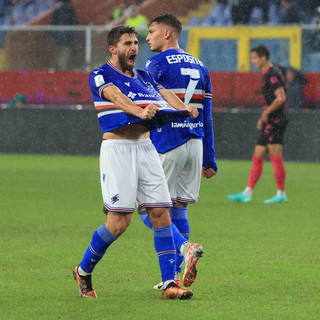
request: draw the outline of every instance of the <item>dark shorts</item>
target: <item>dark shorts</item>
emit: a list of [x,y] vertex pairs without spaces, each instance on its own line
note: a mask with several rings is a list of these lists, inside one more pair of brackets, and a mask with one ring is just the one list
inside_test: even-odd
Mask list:
[[278,119],[269,119],[269,123],[261,130],[259,130],[259,137],[257,142],[257,146],[258,145],[266,146],[268,144],[283,144],[283,136],[288,123],[287,119],[283,117],[284,118]]

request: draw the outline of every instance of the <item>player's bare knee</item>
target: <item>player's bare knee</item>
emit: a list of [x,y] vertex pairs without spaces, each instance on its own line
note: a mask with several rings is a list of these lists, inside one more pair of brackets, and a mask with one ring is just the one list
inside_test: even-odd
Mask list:
[[171,220],[168,208],[150,208],[148,211],[149,216],[152,224],[154,228],[159,228],[167,226],[171,224]]

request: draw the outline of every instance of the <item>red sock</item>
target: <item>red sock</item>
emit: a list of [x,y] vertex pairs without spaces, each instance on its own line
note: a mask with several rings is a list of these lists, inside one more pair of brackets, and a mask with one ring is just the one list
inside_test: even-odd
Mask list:
[[263,169],[263,165],[264,159],[262,158],[257,158],[257,157],[253,155],[252,158],[252,166],[251,168],[247,186],[252,189],[254,189],[255,185],[258,181],[262,173]]
[[274,156],[276,155],[270,155],[270,160],[272,163],[274,170],[274,175],[276,183],[278,190],[284,190],[285,188],[285,181],[286,173],[283,161],[283,159],[282,155]]

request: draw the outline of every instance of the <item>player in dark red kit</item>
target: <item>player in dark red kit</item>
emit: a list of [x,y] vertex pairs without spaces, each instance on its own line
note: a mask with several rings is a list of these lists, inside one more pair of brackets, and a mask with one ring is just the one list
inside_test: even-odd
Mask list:
[[285,113],[286,98],[284,78],[279,68],[271,63],[270,59],[270,53],[267,47],[261,45],[251,49],[251,62],[257,68],[261,69],[263,74],[262,81],[262,90],[265,100],[265,105],[262,113],[257,123],[257,128],[259,131],[259,136],[252,158],[252,166],[249,177],[247,186],[243,192],[233,195],[229,195],[228,198],[234,201],[243,202],[251,202],[253,190],[262,173],[264,158],[268,151],[273,166],[274,170],[275,181],[277,186],[277,194],[270,199],[264,201],[264,203],[282,203],[287,201],[287,197],[285,191],[285,179],[286,173],[283,161],[283,135],[287,125],[287,121]]

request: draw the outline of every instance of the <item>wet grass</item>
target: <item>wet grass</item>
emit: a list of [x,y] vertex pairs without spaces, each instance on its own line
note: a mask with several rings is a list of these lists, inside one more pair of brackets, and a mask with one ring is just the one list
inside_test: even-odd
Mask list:
[[107,254],[95,269],[93,282],[99,296],[97,300],[85,300],[77,296],[76,286],[71,274],[73,266],[80,261],[94,230],[104,222],[104,216],[101,212],[101,201],[97,157],[38,156],[26,155],[1,155],[0,156],[0,234],[0,273],[2,292],[0,299],[0,318],[7,319],[217,319],[318,319],[320,312],[320,169],[319,163],[286,163],[288,203],[279,205],[266,205],[261,202],[276,193],[271,164],[266,162],[262,178],[256,188],[252,202],[247,204],[233,203],[227,199],[227,194],[241,191],[246,183],[251,163],[244,161],[219,161],[219,175],[210,180],[203,180],[200,201],[189,209],[192,240],[203,244],[206,251],[205,256],[199,264],[199,275],[193,287],[195,297],[188,301],[162,301],[160,293],[153,290],[152,286],[160,280],[159,269],[153,246],[152,232],[145,227],[135,212],[132,224],[124,235],[110,247]]

